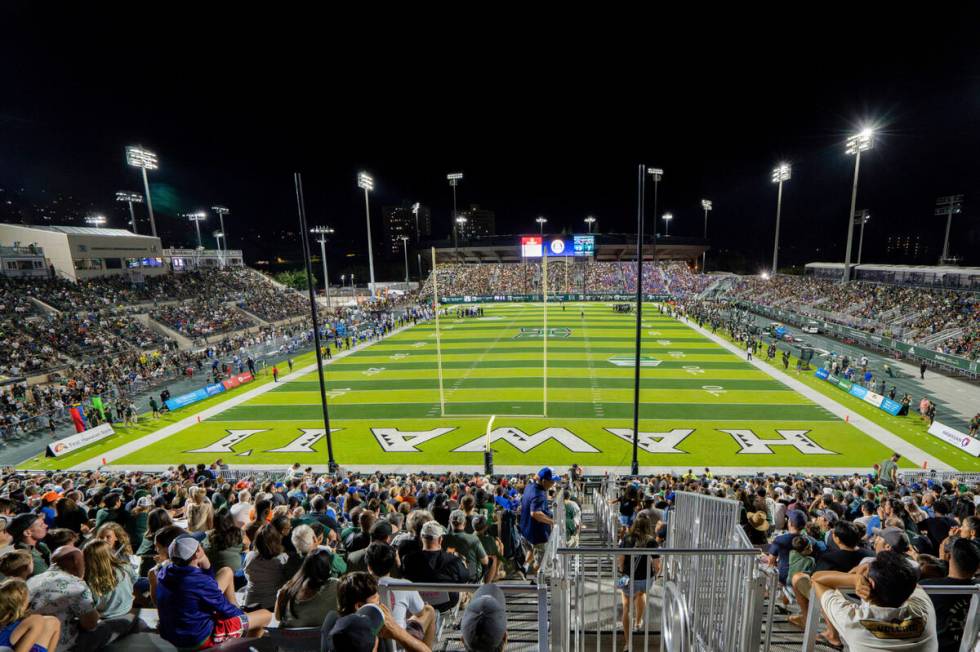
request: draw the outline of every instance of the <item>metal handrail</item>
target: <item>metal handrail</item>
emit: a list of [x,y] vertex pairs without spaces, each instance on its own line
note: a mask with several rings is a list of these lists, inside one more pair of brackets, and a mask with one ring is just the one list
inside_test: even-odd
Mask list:
[[648,554],[664,556],[669,555],[703,555],[722,554],[752,556],[760,556],[760,550],[756,548],[747,549],[739,548],[708,548],[702,549],[680,548],[631,548],[609,547],[579,547],[577,548],[558,548],[557,553],[561,555],[586,554],[604,554],[633,555]]

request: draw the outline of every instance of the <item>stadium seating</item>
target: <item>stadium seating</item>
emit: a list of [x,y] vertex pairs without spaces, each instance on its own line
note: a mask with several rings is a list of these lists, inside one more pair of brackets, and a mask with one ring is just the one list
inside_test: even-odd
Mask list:
[[976,343],[980,333],[980,301],[975,294],[937,288],[921,288],[865,282],[841,283],[835,280],[780,275],[773,278],[745,277],[739,280],[730,297],[777,308],[790,308],[801,314],[918,344],[927,344],[937,351],[976,359]]

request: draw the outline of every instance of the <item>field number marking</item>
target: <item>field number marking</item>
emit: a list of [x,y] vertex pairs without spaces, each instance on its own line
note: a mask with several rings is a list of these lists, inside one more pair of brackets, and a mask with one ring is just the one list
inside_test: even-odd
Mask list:
[[686,365],[682,367],[687,373],[694,375],[706,373],[698,366],[692,365]]
[[721,386],[715,385],[706,385],[701,388],[714,396],[720,396],[728,391]]
[[378,374],[386,369],[383,367],[373,367],[366,370],[362,371],[362,375],[371,376]]

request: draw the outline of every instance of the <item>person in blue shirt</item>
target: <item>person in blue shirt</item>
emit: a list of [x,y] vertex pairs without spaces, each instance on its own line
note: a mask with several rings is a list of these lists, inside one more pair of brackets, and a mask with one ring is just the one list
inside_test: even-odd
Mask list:
[[807,522],[806,514],[799,510],[793,510],[787,513],[787,526],[788,532],[778,536],[770,543],[768,550],[770,557],[770,565],[777,565],[780,583],[786,586],[789,567],[789,557],[792,550],[792,541],[797,535],[804,534]]
[[230,600],[209,573],[210,563],[199,543],[194,537],[185,534],[177,537],[168,548],[169,563],[164,565],[157,573],[156,601],[159,615],[159,631],[162,638],[179,648],[201,649],[219,644],[228,639],[261,636],[265,627],[271,622],[272,612],[262,609],[246,613]]
[[521,507],[519,524],[522,535],[532,546],[532,552],[529,559],[531,573],[536,573],[540,566],[551,531],[554,524],[553,515],[550,509],[548,491],[554,486],[555,482],[553,471],[549,467],[545,467],[538,472],[535,481],[526,486],[521,501]]

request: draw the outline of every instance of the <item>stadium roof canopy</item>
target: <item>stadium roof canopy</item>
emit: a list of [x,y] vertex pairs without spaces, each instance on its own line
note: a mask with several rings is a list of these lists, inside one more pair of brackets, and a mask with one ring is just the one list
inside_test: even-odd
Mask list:
[[29,225],[14,225],[24,227],[22,228],[41,230],[65,234],[66,235],[80,235],[110,237],[145,237],[150,238],[153,236],[134,233],[124,229],[69,226],[51,226]]

